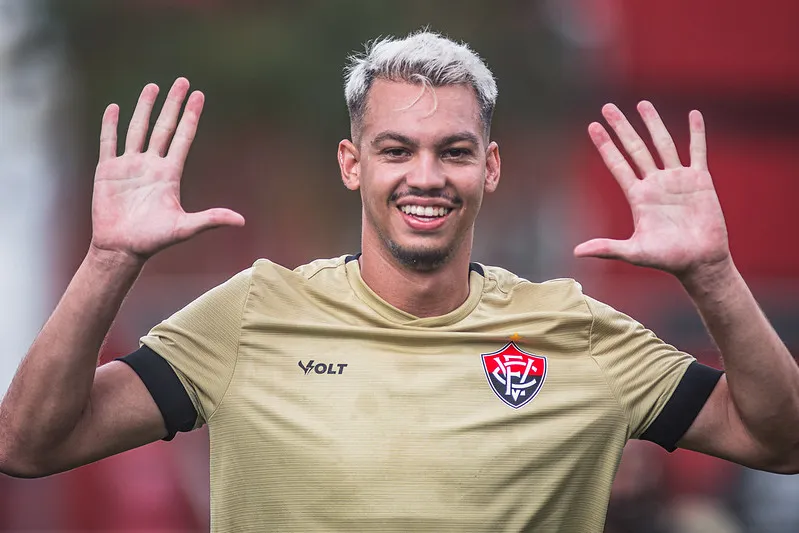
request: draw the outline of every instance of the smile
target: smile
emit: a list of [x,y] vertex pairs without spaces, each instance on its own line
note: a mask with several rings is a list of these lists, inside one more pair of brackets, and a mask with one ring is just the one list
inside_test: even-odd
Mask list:
[[450,208],[442,207],[425,206],[415,205],[404,205],[399,207],[402,212],[409,215],[426,218],[438,218],[447,215],[451,210]]

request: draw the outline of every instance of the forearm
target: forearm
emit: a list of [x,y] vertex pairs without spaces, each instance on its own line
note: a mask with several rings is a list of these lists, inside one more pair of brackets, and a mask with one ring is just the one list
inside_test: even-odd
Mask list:
[[751,292],[730,259],[719,267],[695,276],[682,279],[683,283],[698,309],[723,358],[731,399],[736,412],[747,431],[764,446],[779,452],[796,449],[799,442],[799,368],[756,302]]
[[142,267],[142,262],[99,251],[92,247],[70,283],[61,300],[24,358],[0,406],[0,448],[8,455],[23,453],[33,455],[43,453],[66,437],[75,426],[88,404],[100,348],[123,300],[135,281]]

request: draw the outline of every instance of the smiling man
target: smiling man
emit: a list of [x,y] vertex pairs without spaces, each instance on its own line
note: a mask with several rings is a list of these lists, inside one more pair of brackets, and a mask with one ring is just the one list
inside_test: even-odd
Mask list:
[[212,227],[244,224],[241,215],[222,208],[187,215],[179,205],[179,179],[203,107],[203,94],[193,92],[179,121],[189,82],[179,78],[172,87],[145,150],[144,142],[158,87],[144,88],[127,132],[125,154],[116,155],[118,107],[110,105],[103,118],[93,204],[93,237],[87,255],[54,313],[29,351],[0,407],[0,470],[16,476],[44,476],[207,424],[211,441],[212,524],[215,531],[602,531],[612,480],[627,439],[647,439],[671,451],[680,445],[761,469],[795,474],[799,469],[799,369],[759,309],[731,260],[722,213],[707,169],[703,117],[689,113],[691,163],[683,167],[668,131],[649,102],[638,105],[664,168],[658,168],[642,140],[614,105],[602,111],[641,176],[637,175],[601,124],[591,123],[588,133],[631,204],[636,232],[626,241],[596,239],[577,246],[576,255],[619,259],[673,273],[688,291],[721,350],[726,373],[704,367],[628,317],[587,296],[573,279],[532,283],[500,268],[471,261],[474,224],[485,194],[496,190],[500,176],[499,148],[488,136],[497,89],[490,71],[468,47],[428,32],[373,43],[348,69],[345,93],[351,116],[352,138],[339,143],[338,158],[345,186],[362,194],[362,253],[311,262],[292,271],[263,259],[153,328],[135,352],[94,371],[98,349],[122,301],[150,255]]
[[[396,82],[390,77],[376,79],[366,92],[360,79],[370,75],[364,62],[351,69],[347,90],[348,103],[351,111],[353,141],[341,140],[338,153],[343,181],[348,188],[361,191],[363,205],[361,275],[368,286],[389,303],[418,317],[445,314],[465,302],[470,289],[463,273],[468,272],[475,221],[484,195],[496,189],[500,175],[500,158],[497,143],[488,141],[490,113],[482,113],[474,89],[465,82],[469,73],[461,71],[462,83],[434,87],[427,77],[423,83],[407,83],[401,76],[412,78],[412,72],[398,73]],[[398,69],[409,67],[400,63],[414,58],[395,58]],[[413,277],[413,283],[397,284],[398,278]],[[482,74],[494,82],[484,65]],[[438,44],[431,40],[427,46]]]

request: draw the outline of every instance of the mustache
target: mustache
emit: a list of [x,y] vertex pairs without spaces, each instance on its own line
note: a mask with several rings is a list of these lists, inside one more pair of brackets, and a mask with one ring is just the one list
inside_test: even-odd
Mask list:
[[400,191],[396,191],[390,196],[389,201],[392,202],[396,202],[407,197],[437,199],[442,199],[459,207],[463,202],[460,197],[448,193],[442,189],[425,190],[419,188],[411,187],[406,190]]

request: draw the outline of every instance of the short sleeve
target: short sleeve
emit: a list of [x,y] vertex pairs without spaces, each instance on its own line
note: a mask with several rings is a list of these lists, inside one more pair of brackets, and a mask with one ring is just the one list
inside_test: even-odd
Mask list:
[[671,397],[694,358],[659,339],[654,333],[630,317],[608,306],[590,298],[585,297],[593,317],[590,336],[590,352],[605,378],[612,392],[628,420],[628,438],[639,438],[659,415]]
[[223,284],[212,289],[155,327],[145,336],[141,338],[141,343],[151,349],[165,359],[173,369],[183,385],[199,416],[198,425],[208,421],[215,411],[224,396],[233,375],[237,358],[243,310],[248,296],[253,271],[249,269],[235,276]]

